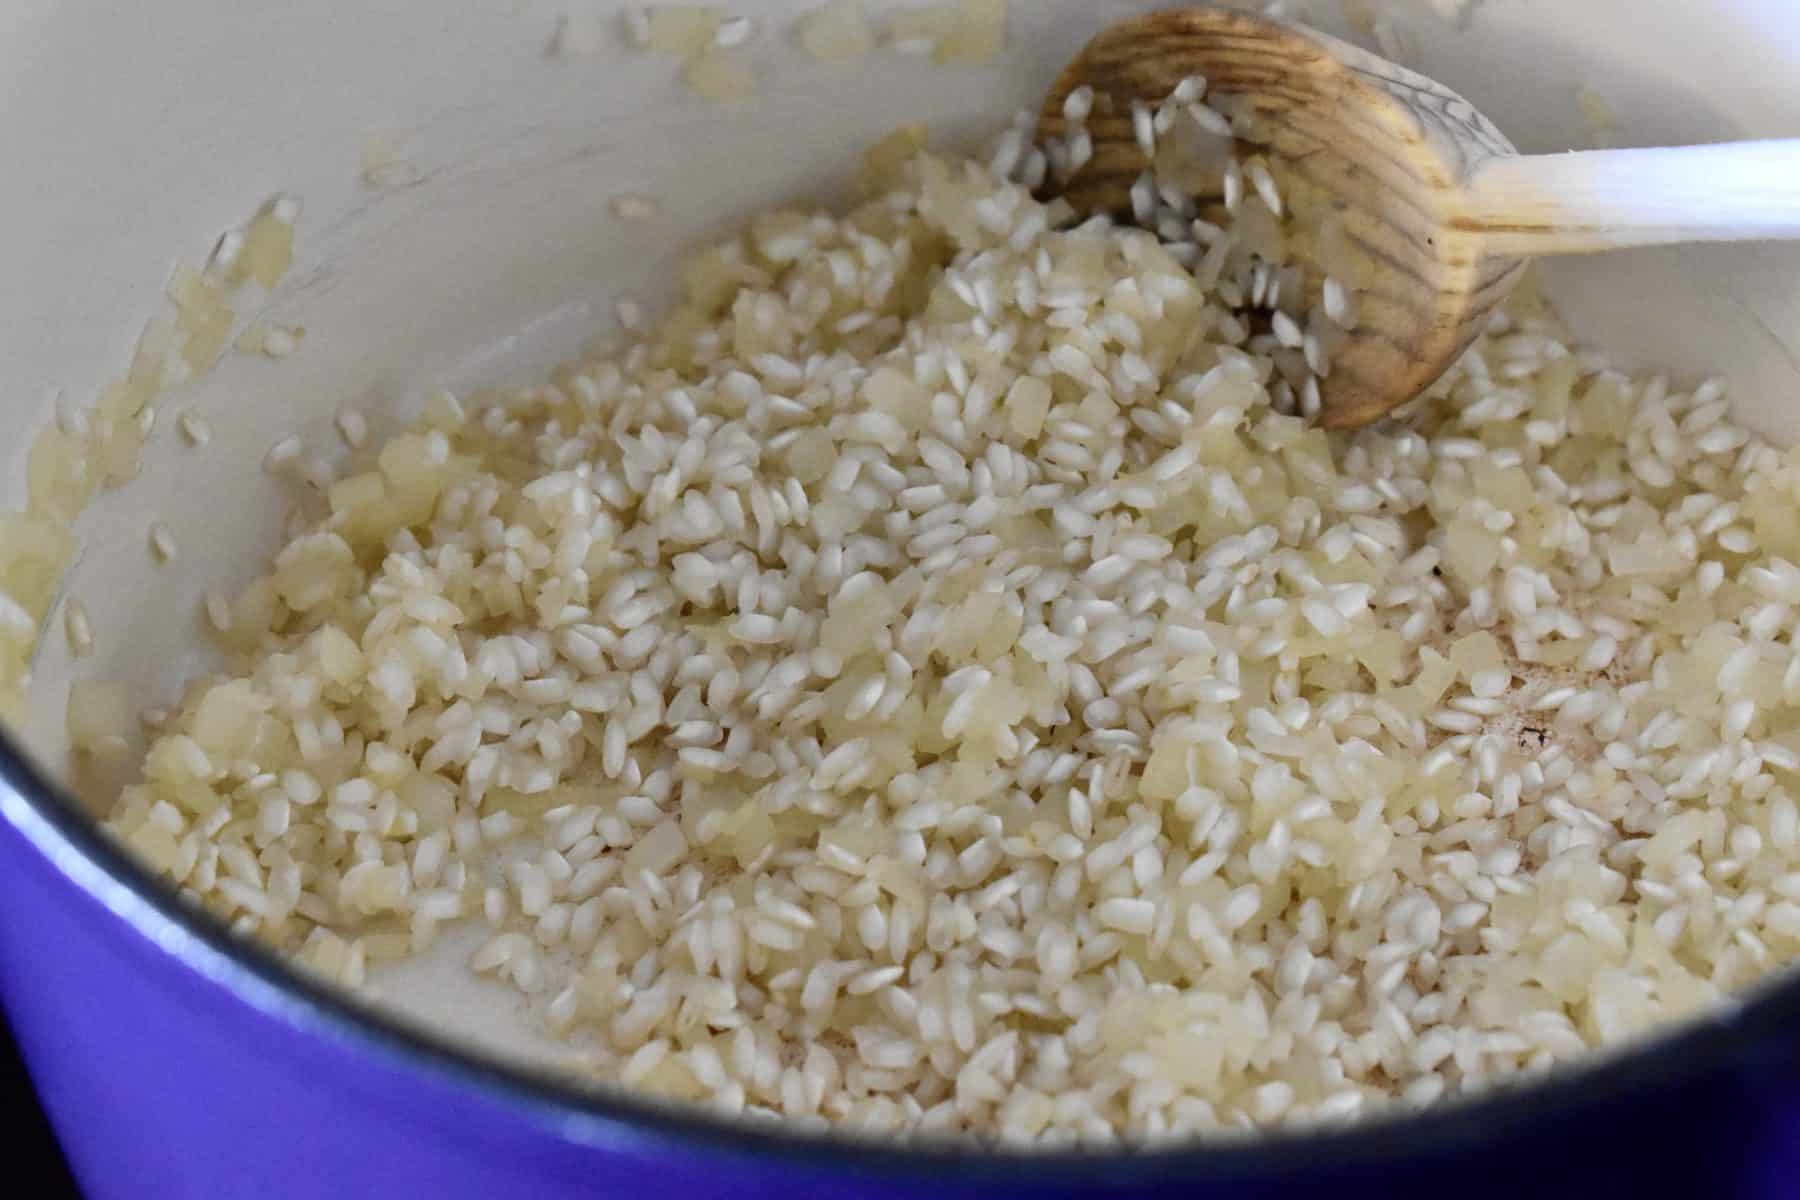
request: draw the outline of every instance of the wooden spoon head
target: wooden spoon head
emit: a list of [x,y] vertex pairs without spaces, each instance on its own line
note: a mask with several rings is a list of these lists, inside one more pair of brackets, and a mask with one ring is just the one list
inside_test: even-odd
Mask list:
[[1057,189],[1081,213],[1129,211],[1129,187],[1150,164],[1134,137],[1131,101],[1157,105],[1190,75],[1206,78],[1208,100],[1230,107],[1236,127],[1252,133],[1272,162],[1325,198],[1318,214],[1339,248],[1332,273],[1355,272],[1345,283],[1357,293],[1359,319],[1320,382],[1322,424],[1340,429],[1365,425],[1420,394],[1441,376],[1481,330],[1522,270],[1522,261],[1485,254],[1475,235],[1452,227],[1465,182],[1481,162],[1516,151],[1471,104],[1431,80],[1326,35],[1226,9],[1191,8],[1153,12],[1113,25],[1092,40],[1057,78],[1039,115],[1040,137],[1065,136],[1064,100],[1080,85],[1092,89],[1096,102],[1084,125],[1093,143],[1092,158]]

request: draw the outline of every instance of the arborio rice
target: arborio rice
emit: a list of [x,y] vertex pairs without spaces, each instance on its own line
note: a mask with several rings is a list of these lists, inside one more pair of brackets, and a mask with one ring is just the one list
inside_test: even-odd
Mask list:
[[[1413,1106],[1571,1058],[1717,1001],[1800,952],[1796,803],[1800,466],[1729,423],[1721,387],[1629,378],[1569,346],[1541,306],[1516,303],[1431,394],[1390,424],[1329,436],[1299,415],[1327,326],[1354,320],[1343,286],[1306,286],[1231,231],[1146,190],[1147,222],[1184,239],[1071,217],[982,166],[928,155],[905,133],[872,150],[849,215],[772,211],[686,265],[684,301],[631,346],[474,412],[440,394],[414,431],[359,452],[317,518],[234,603],[212,605],[231,668],[191,687],[110,820],[115,834],[216,913],[350,987],[461,921],[487,929],[469,968],[510,981],[591,1078],[740,1111],[889,1131],[956,1131],[1027,1141],[1159,1136]],[[1275,180],[1233,167],[1235,217],[1279,227]],[[1042,152],[1002,145],[1003,173],[1045,176]]]

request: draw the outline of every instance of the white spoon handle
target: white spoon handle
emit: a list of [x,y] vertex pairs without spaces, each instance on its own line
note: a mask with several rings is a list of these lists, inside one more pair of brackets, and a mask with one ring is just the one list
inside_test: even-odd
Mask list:
[[1800,138],[1679,147],[1588,151],[1551,155],[1497,157],[1479,166],[1466,186],[1466,207],[1454,226],[1480,231],[1485,250],[1509,256],[1572,254],[1684,242],[1800,239]]

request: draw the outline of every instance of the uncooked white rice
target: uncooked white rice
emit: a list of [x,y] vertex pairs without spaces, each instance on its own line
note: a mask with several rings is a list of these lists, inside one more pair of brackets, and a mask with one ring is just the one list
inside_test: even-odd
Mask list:
[[210,442],[212,434],[211,426],[204,418],[193,412],[185,412],[178,418],[178,425],[185,440],[193,447],[203,447]]
[[615,216],[625,220],[643,220],[655,216],[660,209],[655,197],[642,193],[622,193],[612,197],[609,201],[610,210]]
[[[232,660],[167,716],[108,827],[195,899],[347,987],[461,922],[488,927],[469,967],[512,983],[581,1073],[715,1106],[889,1131],[962,1132],[1026,1142],[1159,1137],[1414,1106],[1582,1055],[1718,1001],[1800,953],[1800,818],[1790,791],[1800,660],[1782,636],[1800,599],[1799,462],[1726,423],[1721,389],[1630,378],[1569,349],[1549,312],[1521,298],[1403,420],[1348,436],[1308,427],[1329,338],[1355,306],[1348,290],[1247,250],[1248,222],[1295,217],[1266,165],[1227,171],[1235,220],[1149,186],[1141,204],[1172,241],[1072,215],[976,165],[920,154],[901,136],[877,151],[851,213],[773,212],[692,262],[682,303],[628,346],[472,413],[440,397],[415,431],[359,451],[261,581],[205,608]],[[111,746],[111,724],[86,715],[81,745]],[[305,451],[289,437],[264,462],[286,473]],[[1019,146],[1006,165],[1019,178],[1045,169]]]
[[67,600],[65,607],[65,635],[71,653],[77,657],[84,657],[92,652],[94,645],[94,637],[91,620],[86,605],[78,598],[72,597]]
[[173,561],[177,554],[177,545],[173,536],[167,525],[161,522],[153,522],[149,529],[148,542],[153,556],[158,563],[165,564]]

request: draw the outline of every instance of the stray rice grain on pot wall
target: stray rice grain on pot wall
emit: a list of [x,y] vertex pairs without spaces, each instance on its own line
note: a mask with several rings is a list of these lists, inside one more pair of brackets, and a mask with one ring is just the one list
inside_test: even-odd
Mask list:
[[[574,363],[498,404],[469,409],[440,392],[413,431],[355,452],[315,520],[213,622],[232,658],[167,717],[108,827],[198,903],[349,987],[463,922],[485,928],[469,968],[511,982],[584,1076],[738,1112],[886,1131],[964,1133],[1021,1142],[1152,1138],[1416,1106],[1581,1056],[1717,1002],[1800,953],[1796,610],[1800,605],[1799,463],[1729,423],[1722,388],[1629,377],[1567,344],[1549,312],[1521,298],[1404,419],[1344,436],[1308,424],[1333,331],[1354,323],[1354,287],[1312,279],[1283,253],[1298,207],[1263,163],[1228,164],[1229,211],[1203,210],[1151,178],[1133,198],[1149,231],[1072,218],[1020,185],[1080,159],[1079,136],[1048,150],[1008,134],[990,166],[936,157],[905,131],[870,151],[849,213],[771,211],[683,267],[683,300],[618,355]],[[1217,125],[1198,85],[1143,121],[1151,141]]]

